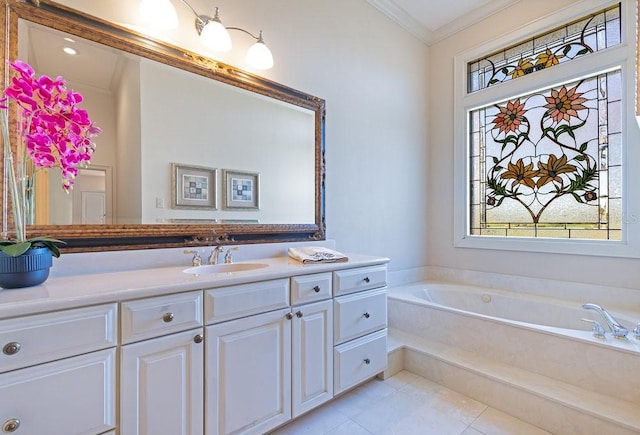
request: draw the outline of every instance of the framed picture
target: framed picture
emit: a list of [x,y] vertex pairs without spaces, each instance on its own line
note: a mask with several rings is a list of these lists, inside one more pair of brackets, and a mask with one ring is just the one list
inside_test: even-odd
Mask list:
[[259,173],[228,170],[223,170],[223,209],[248,210],[259,210]]
[[172,185],[172,207],[180,209],[210,209],[214,210],[216,207],[216,179],[217,169],[197,166],[191,166],[171,163]]

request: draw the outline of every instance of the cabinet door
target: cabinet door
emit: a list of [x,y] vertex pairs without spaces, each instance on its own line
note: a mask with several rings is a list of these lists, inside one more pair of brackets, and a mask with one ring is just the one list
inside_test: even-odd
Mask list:
[[121,352],[121,376],[120,425],[122,434],[173,435],[199,435],[203,433],[203,357],[202,328],[188,331],[124,346]]
[[292,402],[293,418],[325,402],[333,397],[333,304],[331,300],[305,305],[294,309],[292,336]]
[[8,433],[14,432],[18,435],[65,435],[74,434],[91,435],[107,431],[115,427],[115,349],[109,349],[10,372],[0,375],[0,431]]
[[206,396],[205,428],[207,435],[213,435],[235,433],[250,433],[261,434],[291,419],[291,322],[286,315],[291,313],[289,309],[284,309],[208,326],[206,346]]

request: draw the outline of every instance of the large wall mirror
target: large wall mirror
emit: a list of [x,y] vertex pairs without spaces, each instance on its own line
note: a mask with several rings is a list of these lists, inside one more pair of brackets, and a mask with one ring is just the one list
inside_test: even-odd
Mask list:
[[[43,169],[35,178],[33,215],[29,217],[28,236],[49,235],[67,241],[66,251],[84,251],[186,246],[197,244],[316,240],[325,238],[324,209],[324,100],[156,40],[50,1],[33,2],[2,0],[2,35],[7,35],[1,68],[5,82],[9,75],[5,60],[21,59],[33,66],[38,75],[63,76],[69,87],[81,93],[92,120],[102,128],[91,164],[80,172],[70,196],[61,189],[59,172]],[[3,227],[7,228],[11,218],[4,204]],[[76,55],[64,54],[63,47],[75,48]]]

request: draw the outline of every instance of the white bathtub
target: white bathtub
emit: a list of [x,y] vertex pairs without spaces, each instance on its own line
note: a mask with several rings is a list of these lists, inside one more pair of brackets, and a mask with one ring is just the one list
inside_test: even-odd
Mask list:
[[[411,301],[443,309],[449,309],[489,317],[494,319],[528,324],[533,327],[541,327],[546,330],[553,328],[581,331],[590,331],[592,324],[581,319],[598,320],[607,331],[607,325],[600,315],[591,310],[586,310],[578,303],[551,298],[460,284],[433,282],[426,282],[394,289],[389,292],[389,298]],[[633,339],[632,329],[640,320],[640,313],[623,312],[603,306],[624,326],[629,330],[629,338]],[[577,334],[573,331],[565,331],[557,330],[558,334],[564,332],[575,337],[582,337],[586,334]],[[634,350],[640,349],[633,340],[629,340],[629,346],[622,346]],[[586,299],[583,303],[592,302]]]
[[[492,405],[521,418],[555,433],[569,434],[640,433],[640,375],[640,340],[635,339],[632,331],[636,322],[640,321],[640,313],[617,310],[600,303],[629,331],[628,340],[613,339],[605,322],[595,311],[582,309],[582,304],[598,300],[568,301],[542,296],[467,285],[438,282],[421,282],[388,289],[388,322],[391,336],[398,330],[398,336],[419,346],[403,354],[402,365],[407,369],[490,404],[499,397],[511,397],[512,388],[493,390],[493,379],[507,377],[512,373],[530,373],[544,377],[537,388],[535,376],[525,375],[521,379],[527,379],[526,391],[533,391],[531,395]],[[600,398],[579,406],[559,399],[552,392],[557,384],[559,391],[586,391],[577,395],[579,401],[593,392]],[[606,339],[594,338],[591,330],[593,323],[585,322],[581,318],[597,319],[607,331]],[[462,367],[491,366],[497,367],[486,372],[484,380],[470,376],[468,371],[456,369]],[[505,386],[517,385],[516,390],[525,391],[518,381],[502,381]],[[609,404],[620,399],[620,409]],[[602,429],[614,421],[614,429]],[[553,407],[558,403],[565,403],[557,409]]]

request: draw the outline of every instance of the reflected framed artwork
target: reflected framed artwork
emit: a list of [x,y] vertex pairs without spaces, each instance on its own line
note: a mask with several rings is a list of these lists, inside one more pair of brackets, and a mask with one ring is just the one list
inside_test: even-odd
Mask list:
[[259,210],[259,173],[230,170],[223,170],[223,208],[231,210]]
[[178,209],[205,209],[216,210],[216,182],[217,170],[212,168],[171,163],[172,185],[172,207]]

